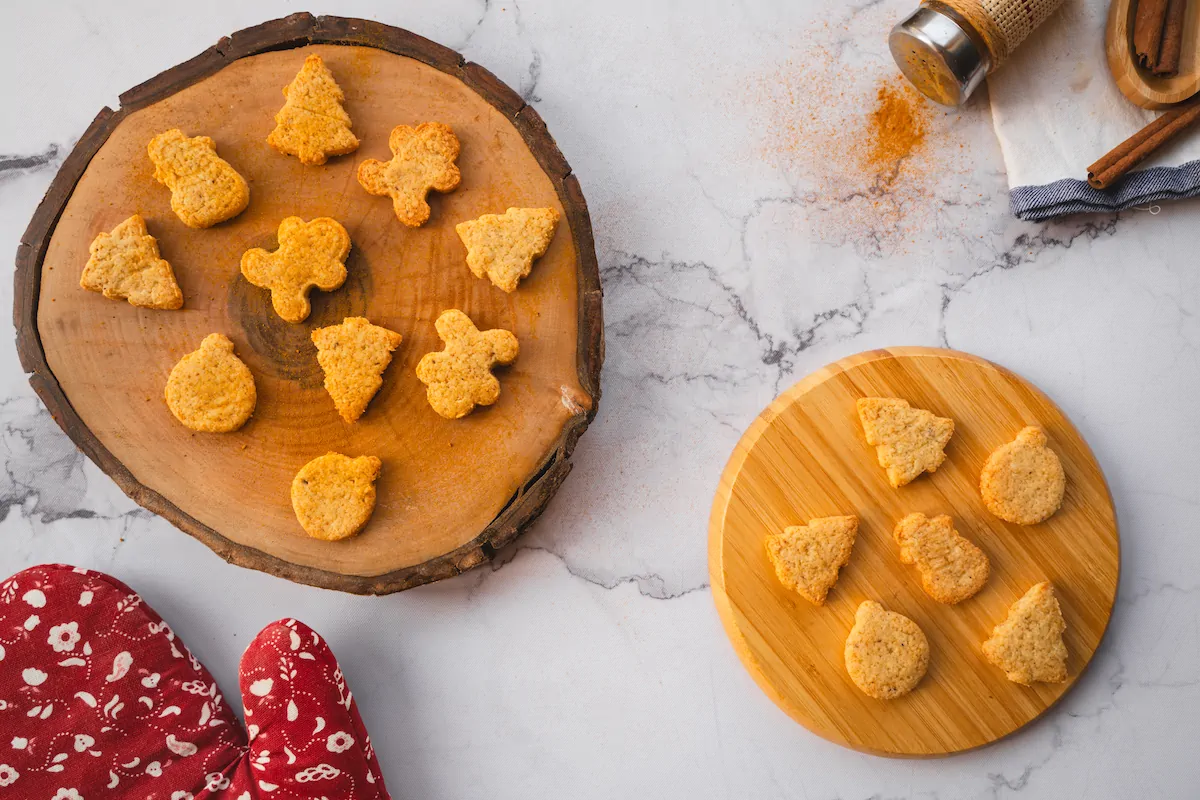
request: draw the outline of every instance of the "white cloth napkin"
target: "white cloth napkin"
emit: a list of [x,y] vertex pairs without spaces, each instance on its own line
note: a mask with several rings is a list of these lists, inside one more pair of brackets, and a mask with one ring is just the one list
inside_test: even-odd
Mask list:
[[1042,27],[1035,31],[987,81],[993,120],[1007,169],[1013,212],[1022,219],[1038,219],[1084,211],[1113,211],[1161,199],[1200,195],[1200,130],[1185,132],[1110,190],[1098,191],[1086,184],[1087,166],[1161,114],[1136,107],[1119,92],[1108,68],[1104,47],[1108,5],[1105,0],[1068,0]]

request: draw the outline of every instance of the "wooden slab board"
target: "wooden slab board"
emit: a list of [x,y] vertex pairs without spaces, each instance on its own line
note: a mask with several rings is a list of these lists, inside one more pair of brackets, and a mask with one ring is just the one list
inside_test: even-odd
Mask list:
[[[485,70],[411,33],[365,21],[299,14],[235,34],[198,57],[124,95],[119,112],[103,112],[67,161],[30,226],[18,257],[16,314],[22,363],[60,425],[134,499],[199,538],[230,561],[312,584],[353,592],[386,593],[455,574],[486,560],[538,514],[568,472],[570,451],[596,411],[602,344],[599,281],[586,206],[577,182],[535,111]],[[272,311],[268,292],[250,285],[239,272],[241,254],[254,246],[275,249],[277,224],[289,215],[336,218],[353,239],[345,286],[330,293],[312,291],[313,312],[303,324],[287,324]],[[447,308],[463,309],[481,328],[505,328],[517,334],[522,350],[515,364],[498,372],[503,391],[497,404],[454,422],[435,415],[413,370],[423,354],[443,348],[432,323]],[[449,123],[461,141],[461,186],[449,194],[431,193],[432,218],[421,228],[407,228],[395,218],[389,199],[369,195],[355,182],[356,165],[365,158],[389,159],[388,134],[395,124]],[[249,181],[252,196],[246,212],[209,230],[190,230],[170,211],[168,190],[154,181],[145,145],[157,133],[173,127],[214,138],[219,153]],[[235,434],[205,434],[188,431],[171,416],[162,396],[172,365],[214,331],[228,334],[257,380],[258,402],[254,417]],[[290,481],[302,464],[328,451],[379,456],[384,463],[374,516],[360,535],[334,544],[310,539],[298,525],[290,504]],[[92,239],[136,212],[142,215],[176,273],[186,301],[181,311],[144,310],[80,289],[78,282]],[[315,168],[273,151],[265,142],[287,86],[309,53],[319,53],[340,83],[361,147]],[[343,423],[325,390],[309,332],[358,314],[404,335],[378,394],[358,423]],[[554,207],[564,215],[548,251],[515,293],[507,294],[471,274],[453,224],[511,206]]]
[[1137,0],[1111,0],[1106,32],[1106,55],[1109,67],[1120,91],[1132,102],[1139,106],[1150,109],[1166,108],[1189,99],[1200,90],[1200,3],[1188,2],[1184,22],[1184,30],[1178,74],[1170,77],[1159,77],[1138,66],[1135,60],[1132,39]]
[[[1119,564],[1118,530],[1110,495],[1099,466],[1074,426],[1044,394],[1013,373],[969,354],[926,348],[896,348],[858,354],[823,368],[778,397],[747,430],[724,471],[710,518],[710,571],[717,608],[738,655],[761,688],[789,715],[825,739],[862,751],[891,756],[935,756],[976,748],[1012,733],[1047,710],[1071,687],[1088,663],[1104,634],[1115,598]],[[1008,524],[988,514],[977,489],[980,471],[989,453],[1030,423],[1043,426],[1066,471],[1067,487],[1063,508],[1043,524],[1027,527]],[[844,669],[843,648],[858,604],[870,598],[915,620],[930,639],[931,661],[927,675],[911,694],[891,702],[870,699],[851,682]],[[1018,686],[982,658],[980,645],[1029,586],[1044,579],[1054,582],[1067,624],[1068,682]],[[936,603],[922,592],[916,569],[900,564],[891,534],[896,521],[911,512],[952,515],[958,530],[989,554],[991,578],[976,596],[953,607]],[[862,396],[895,396],[956,421],[944,466],[899,489],[892,489],[862,433],[854,403]],[[766,535],[816,517],[856,514],[861,522],[853,553],[823,607],[814,606],[779,583],[763,548]]]

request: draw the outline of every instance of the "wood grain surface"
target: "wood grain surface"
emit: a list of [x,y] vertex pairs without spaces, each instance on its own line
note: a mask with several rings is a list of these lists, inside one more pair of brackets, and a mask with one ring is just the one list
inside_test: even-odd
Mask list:
[[[487,71],[412,33],[366,21],[299,14],[235,34],[200,56],[123,95],[121,110],[102,112],[61,171],[26,234],[18,260],[16,316],[22,362],[60,425],[134,499],[201,539],[228,560],[304,582],[353,592],[384,593],[443,578],[483,562],[538,514],[565,477],[574,443],[595,414],[603,349],[598,275],[586,206],[574,176],[535,112]],[[312,291],[313,314],[302,324],[288,324],[272,312],[268,293],[249,284],[239,273],[240,254],[252,247],[276,248],[276,225],[288,215],[333,217],[344,224],[353,240],[345,286],[331,293]],[[432,323],[445,308],[461,308],[482,328],[502,327],[517,334],[522,351],[513,366],[499,369],[500,401],[459,421],[444,420],[432,411],[413,369],[424,354],[442,347]],[[365,158],[389,159],[388,134],[395,124],[448,123],[462,142],[462,184],[450,194],[431,193],[432,219],[421,228],[407,228],[395,218],[389,199],[369,195],[355,182],[356,165]],[[228,335],[256,377],[259,404],[249,424],[233,434],[194,434],[173,419],[162,398],[166,377],[176,361],[214,331]],[[168,190],[154,181],[145,145],[154,134],[173,127],[215,139],[219,153],[249,181],[252,199],[246,212],[209,230],[190,230],[170,212]],[[311,51],[321,55],[342,87],[361,148],[319,167],[307,167],[265,145],[286,86]],[[303,463],[330,450],[383,459],[376,511],[362,534],[331,544],[305,537],[290,508],[289,483]],[[186,301],[182,311],[144,310],[85,291],[77,284],[92,239],[134,213],[141,214],[176,273]],[[310,331],[358,314],[404,335],[380,391],[358,423],[343,423],[324,389]],[[564,214],[555,238],[517,292],[508,295],[470,273],[453,224],[511,206],[554,207]]]
[[1166,108],[1189,99],[1200,90],[1200,53],[1197,49],[1200,44],[1200,3],[1188,2],[1184,20],[1184,32],[1177,75],[1166,77],[1154,76],[1152,72],[1137,65],[1132,44],[1133,23],[1137,5],[1136,0],[1111,0],[1107,25],[1105,49],[1110,72],[1123,95],[1136,105],[1150,109]]
[[[1119,541],[1113,505],[1101,469],[1076,429],[1049,399],[1022,378],[982,359],[953,351],[919,348],[899,348],[860,353],[821,369],[778,397],[747,430],[728,463],[716,495],[710,522],[710,571],[717,608],[737,653],[760,687],[792,718],[829,740],[859,750],[891,756],[936,756],[980,747],[1013,732],[1045,712],[1070,688],[1091,659],[1106,629],[1118,583]],[[846,674],[842,651],[858,604],[870,598],[917,621],[930,640],[932,661],[926,677],[911,694],[893,701],[874,700],[859,691]],[[1043,426],[1066,471],[1067,487],[1063,508],[1043,524],[1027,527],[1008,524],[987,513],[978,490],[979,473],[989,453],[1031,423]],[[1067,624],[1068,680],[1062,684],[1016,685],[983,659],[980,646],[1011,605],[1032,583],[1053,580]],[[916,568],[901,565],[891,533],[897,521],[910,512],[951,514],[959,531],[981,547],[991,559],[991,579],[976,596],[953,607],[937,603],[923,593]],[[899,489],[892,489],[863,437],[854,402],[862,396],[895,396],[956,421],[944,466]],[[861,523],[853,554],[823,607],[814,606],[779,584],[763,548],[766,535],[815,517],[856,514]]]

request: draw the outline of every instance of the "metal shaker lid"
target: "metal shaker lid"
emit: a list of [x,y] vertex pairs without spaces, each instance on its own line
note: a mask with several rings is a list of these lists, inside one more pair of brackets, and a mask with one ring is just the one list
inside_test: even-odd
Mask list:
[[982,82],[991,65],[991,57],[986,47],[966,22],[950,8],[937,2],[922,5],[893,28],[889,36],[889,47],[900,70],[918,90],[936,102],[951,106],[961,105]]

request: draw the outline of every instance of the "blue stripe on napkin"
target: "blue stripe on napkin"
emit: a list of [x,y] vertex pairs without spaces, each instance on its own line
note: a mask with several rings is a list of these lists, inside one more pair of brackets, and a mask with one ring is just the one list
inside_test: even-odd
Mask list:
[[1065,178],[1046,185],[1014,187],[1010,192],[1010,203],[1013,214],[1023,220],[1037,221],[1068,214],[1096,212],[1113,212],[1156,201],[1170,199],[1182,199],[1200,196],[1200,159],[1175,167],[1155,167],[1131,173],[1115,186],[1106,190],[1096,190],[1084,180]]

